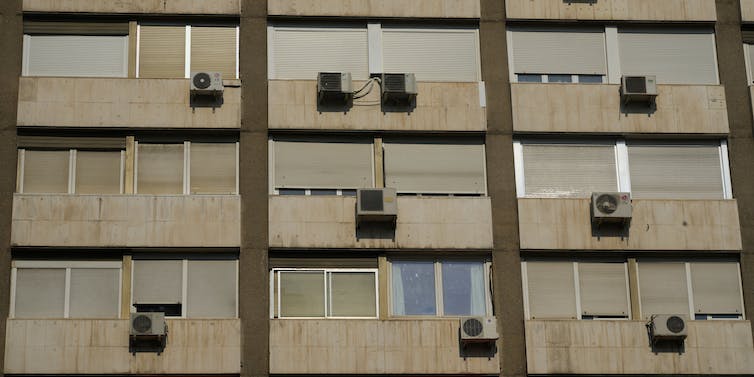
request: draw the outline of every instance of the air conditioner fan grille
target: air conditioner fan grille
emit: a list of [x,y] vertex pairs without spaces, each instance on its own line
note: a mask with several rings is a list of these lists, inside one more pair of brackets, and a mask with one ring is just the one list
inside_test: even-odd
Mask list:
[[134,318],[132,324],[133,327],[136,332],[143,333],[148,332],[152,326],[152,321],[149,316],[143,315],[139,315]]
[[464,321],[462,327],[465,334],[472,337],[477,337],[482,333],[483,329],[483,324],[478,319],[472,318]]
[[677,316],[671,316],[667,319],[666,324],[668,330],[674,333],[679,333],[683,331],[685,327],[685,324],[683,319]]
[[195,75],[193,79],[193,83],[196,88],[201,89],[208,89],[211,84],[211,78],[209,74],[202,72],[200,72]]
[[606,194],[598,196],[596,202],[596,206],[599,211],[605,214],[611,214],[615,212],[618,208],[618,201],[614,195]]

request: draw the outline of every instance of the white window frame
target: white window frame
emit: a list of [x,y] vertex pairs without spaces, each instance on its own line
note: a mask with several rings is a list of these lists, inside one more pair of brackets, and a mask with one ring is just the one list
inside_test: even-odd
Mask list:
[[[378,318],[380,313],[379,306],[380,297],[379,292],[379,272],[377,268],[273,268],[270,273],[270,295],[271,299],[270,316],[271,319],[320,319],[324,318],[329,319],[374,319]],[[281,303],[280,272],[322,272],[324,281],[324,301],[325,315],[312,317],[288,317],[282,316]],[[331,316],[331,293],[328,292],[331,285],[331,273],[348,273],[346,272],[369,273],[373,273],[375,285],[375,315],[362,317],[344,316]],[[274,294],[275,285],[278,287],[278,293]],[[274,317],[275,310],[277,310],[278,316]],[[274,277],[277,276],[277,281]]]
[[122,265],[122,261],[67,261],[35,260],[13,260],[11,268],[11,294],[10,301],[9,318],[15,318],[16,291],[17,277],[18,269],[65,269],[65,285],[64,314],[63,318],[70,318],[70,289],[71,269],[92,269],[97,268],[118,270],[118,305],[117,314],[114,318],[120,318],[120,314],[122,309],[122,292],[123,288],[122,283],[123,272]]
[[[149,260],[165,261],[166,260],[180,260],[182,263],[182,279],[181,316],[170,316],[169,319],[189,319],[194,317],[187,317],[187,310],[189,305],[188,300],[188,262],[191,260],[203,261],[230,260],[234,261],[235,281],[235,313],[233,317],[221,317],[229,319],[239,318],[239,267],[238,258],[216,258],[218,259],[206,258],[195,259],[188,257],[181,258],[139,258],[133,259],[133,261],[142,260],[142,261]],[[131,272],[130,302],[129,307],[131,313],[135,313],[136,309],[134,299],[134,291],[135,265],[132,265]]]
[[[190,172],[190,165],[191,157],[190,150],[192,142],[190,141],[184,141],[182,142],[141,142],[144,144],[168,144],[183,145],[183,174],[182,193],[174,195],[238,195],[239,191],[239,141],[233,142],[235,145],[235,191],[230,194],[207,194],[201,193],[193,194],[191,193]],[[135,141],[134,154],[134,193],[139,195],[138,188],[138,165],[139,141]],[[211,140],[206,143],[216,143],[212,141]],[[193,142],[201,144],[205,142]],[[218,141],[217,143],[223,143],[222,141]]]
[[[452,257],[444,258],[440,257],[434,258],[417,258],[393,257],[388,259],[387,264],[388,294],[388,306],[389,316],[395,318],[408,318],[415,319],[445,317],[456,318],[460,316],[450,315],[445,316],[444,311],[442,276],[442,262],[475,262],[484,264],[483,265],[485,300],[485,316],[492,316],[494,311],[492,305],[492,297],[490,289],[490,285],[492,262],[487,258],[472,258]],[[436,313],[433,315],[407,315],[395,314],[393,308],[392,277],[392,266],[393,262],[432,262],[434,267],[435,301]]]
[[[64,194],[77,194],[75,191],[76,186],[77,152],[82,149],[70,148],[63,148],[59,149],[53,149],[53,151],[69,151],[68,182],[68,188],[66,193],[48,193],[57,195]],[[18,178],[17,189],[18,193],[24,193],[25,165],[25,154],[26,150],[39,150],[34,148],[18,148],[18,167],[17,180]],[[125,150],[120,150],[120,168],[119,175],[120,179],[119,186],[119,194],[124,194],[124,190],[125,186],[124,182],[125,168]]]

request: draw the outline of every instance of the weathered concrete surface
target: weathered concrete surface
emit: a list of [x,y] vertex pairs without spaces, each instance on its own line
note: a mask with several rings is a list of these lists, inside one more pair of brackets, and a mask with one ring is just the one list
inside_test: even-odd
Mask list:
[[194,246],[217,247],[238,247],[240,243],[240,197],[233,195],[219,196],[203,195],[190,196],[114,195],[71,195],[15,194],[13,204],[12,246],[51,246],[62,247],[77,246],[108,247],[190,247]]
[[340,16],[363,17],[412,17],[435,18],[480,18],[480,0],[421,0],[409,2],[401,0],[341,0],[319,1],[275,0],[268,0],[269,15],[298,16]]
[[239,15],[241,0],[204,0],[200,1],[192,0],[131,0],[109,1],[74,0],[23,0],[23,12],[48,12],[115,13],[131,14],[135,13],[158,14],[186,14]]
[[217,319],[201,320],[183,319],[167,320],[169,332],[165,352],[159,355],[152,352],[136,353],[135,357],[129,351],[129,320],[78,320],[70,319],[48,320],[31,320],[9,319],[7,326],[7,352],[5,356],[5,373],[30,374],[137,374],[180,373],[184,374],[201,373],[240,373],[240,319]]
[[478,374],[499,374],[499,351],[492,357],[461,357],[459,346],[459,323],[457,319],[403,320],[285,320],[271,320],[270,339],[270,373],[291,374]]
[[[239,128],[241,111],[240,106],[240,87],[226,87],[223,96],[224,101],[221,107],[213,109],[209,107],[190,107],[189,79],[146,79],[98,78],[21,77],[20,84],[18,111],[18,125],[23,126],[100,127],[165,128]],[[238,85],[238,80],[228,80],[229,84]]]
[[613,236],[599,236],[592,233],[590,213],[590,199],[521,198],[519,202],[519,214],[521,249],[594,250],[732,250],[736,251],[741,249],[741,237],[736,200],[633,200],[633,216],[627,237]]
[[520,132],[664,133],[701,133],[726,134],[729,130],[724,86],[658,85],[658,96],[656,100],[656,110],[649,112],[626,112],[622,109],[618,85],[548,84],[536,84],[522,83],[512,85],[514,130]]
[[677,375],[684,374],[733,374],[748,375],[754,372],[754,349],[751,338],[750,321],[690,321],[684,351],[654,353],[650,347],[644,321],[615,321],[531,320],[526,322],[526,335],[528,371],[533,374],[588,374],[604,375],[627,374],[637,375],[652,374]]
[[356,198],[339,196],[287,196],[270,196],[269,201],[270,246],[285,248],[428,248],[455,249],[488,249],[492,247],[492,226],[489,197],[445,197],[399,197],[397,225],[394,232],[367,225],[357,232],[355,218]]
[[[441,83],[419,82],[416,108],[409,112],[383,112],[380,105],[380,90],[374,90],[363,99],[355,100],[355,105],[346,111],[318,111],[315,80],[269,80],[269,125],[270,129],[359,130],[441,131],[484,131],[486,127],[485,109],[480,104],[479,83]],[[359,80],[353,84],[355,88],[361,87],[364,82]],[[358,105],[361,102],[373,105]]]
[[601,0],[593,2],[553,0],[506,0],[506,7],[509,19],[554,19],[577,20],[619,20],[642,21],[716,21],[715,0]]

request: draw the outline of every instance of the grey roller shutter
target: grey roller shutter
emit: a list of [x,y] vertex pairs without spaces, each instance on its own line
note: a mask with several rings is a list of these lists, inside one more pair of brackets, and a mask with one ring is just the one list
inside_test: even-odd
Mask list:
[[70,150],[25,150],[24,157],[23,193],[67,193],[69,182],[69,162]]
[[483,144],[409,143],[384,143],[385,177],[385,186],[396,188],[398,192],[421,193],[454,193],[485,194],[485,157]]
[[583,315],[602,316],[628,316],[629,312],[627,294],[627,282],[624,263],[578,263],[579,273],[581,308]]
[[739,278],[738,263],[734,262],[691,262],[691,273],[694,308],[695,313],[700,314],[742,314],[741,293],[741,283]]
[[212,27],[191,27],[191,71],[214,71],[221,72],[224,79],[234,79],[236,76],[236,26],[225,27],[214,26]]
[[[750,77],[754,78],[754,38],[753,36],[751,44],[746,45],[748,52],[749,61]],[[753,81],[748,83],[750,84],[751,85]],[[752,31],[752,34],[754,34],[754,31]]]
[[183,260],[133,260],[133,302],[141,304],[169,304],[182,303]]
[[346,189],[373,187],[373,148],[371,143],[303,142],[281,141],[274,141],[274,184],[276,188],[303,188]]
[[185,50],[186,42],[185,38],[186,26],[163,26],[141,25],[139,35],[139,58],[138,75],[142,78],[184,78],[186,73],[185,70]]
[[525,186],[525,194],[535,196],[559,196],[588,197],[592,192],[607,191],[616,191],[618,187],[614,145],[588,144],[532,144],[522,143]]
[[647,318],[655,314],[689,314],[688,292],[685,263],[679,262],[640,262],[638,266],[641,309],[643,317]]
[[471,82],[479,80],[479,61],[477,29],[473,28],[394,28],[384,27],[382,38],[384,71],[388,73],[415,73],[417,80],[426,81],[440,81]]
[[65,286],[66,272],[64,268],[19,268],[16,275],[15,290],[15,318],[64,318],[65,293]]
[[513,28],[512,33],[512,42],[513,56],[514,72],[525,74],[577,74],[606,75],[605,35],[602,29],[551,29]]
[[291,27],[275,26],[273,32],[273,39],[270,48],[272,56],[271,79],[287,79],[316,80],[318,72],[350,72],[353,79],[368,79],[368,55],[367,32],[366,27]]
[[272,268],[378,268],[378,261],[376,257],[370,258],[345,258],[335,257],[331,258],[323,257],[313,257],[304,256],[300,257],[269,257],[269,267]]
[[576,299],[574,281],[574,270],[572,262],[553,262],[527,261],[528,295],[530,317],[534,319],[557,318],[577,318],[576,309]]
[[119,306],[120,274],[119,269],[105,268],[72,268],[70,280],[70,299],[69,318],[117,318],[119,314],[118,310]]
[[68,149],[125,149],[125,137],[81,137],[37,136],[19,135],[17,138],[17,144],[19,148],[52,148],[59,149],[63,148]]
[[32,76],[67,76],[90,77],[127,77],[127,64],[128,36],[58,35],[33,35],[28,37],[26,74]]
[[197,318],[227,318],[236,317],[236,260],[188,260],[188,266],[187,307],[186,312],[188,317]]
[[623,75],[655,75],[659,84],[704,84],[713,85],[717,84],[717,69],[715,57],[714,35],[711,29],[641,29],[628,28],[619,30],[619,48],[621,69]]
[[129,34],[129,24],[126,22],[78,22],[64,21],[60,22],[56,21],[30,21],[26,20],[23,25],[24,34],[64,35],[113,35],[124,36]]

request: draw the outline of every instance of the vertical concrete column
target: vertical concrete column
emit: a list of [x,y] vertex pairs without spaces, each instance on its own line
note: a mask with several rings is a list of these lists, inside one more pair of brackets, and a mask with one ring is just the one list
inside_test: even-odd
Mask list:
[[240,24],[240,77],[242,84],[242,114],[239,149],[239,191],[241,198],[241,246],[239,260],[239,313],[241,320],[242,352],[241,377],[264,376],[269,375],[269,303],[268,256],[268,102],[267,69],[267,0],[242,0]]
[[733,193],[738,203],[742,242],[741,269],[745,310],[749,318],[754,314],[754,231],[754,189],[754,177],[751,173],[754,169],[754,135],[751,130],[754,123],[750,94],[747,79],[741,29],[741,10],[739,0],[716,0],[717,21],[715,27],[715,33],[718,57],[718,64],[721,84],[725,86],[725,92],[730,130],[728,145]]
[[486,143],[488,187],[492,205],[493,235],[494,248],[492,253],[494,297],[494,307],[497,318],[499,334],[501,338],[498,343],[501,376],[526,376],[526,358],[523,303],[519,246],[517,204],[513,155],[512,133],[513,129],[511,94],[508,69],[505,22],[505,2],[498,0],[481,0],[480,39],[482,76],[486,86],[487,103],[487,128]]

